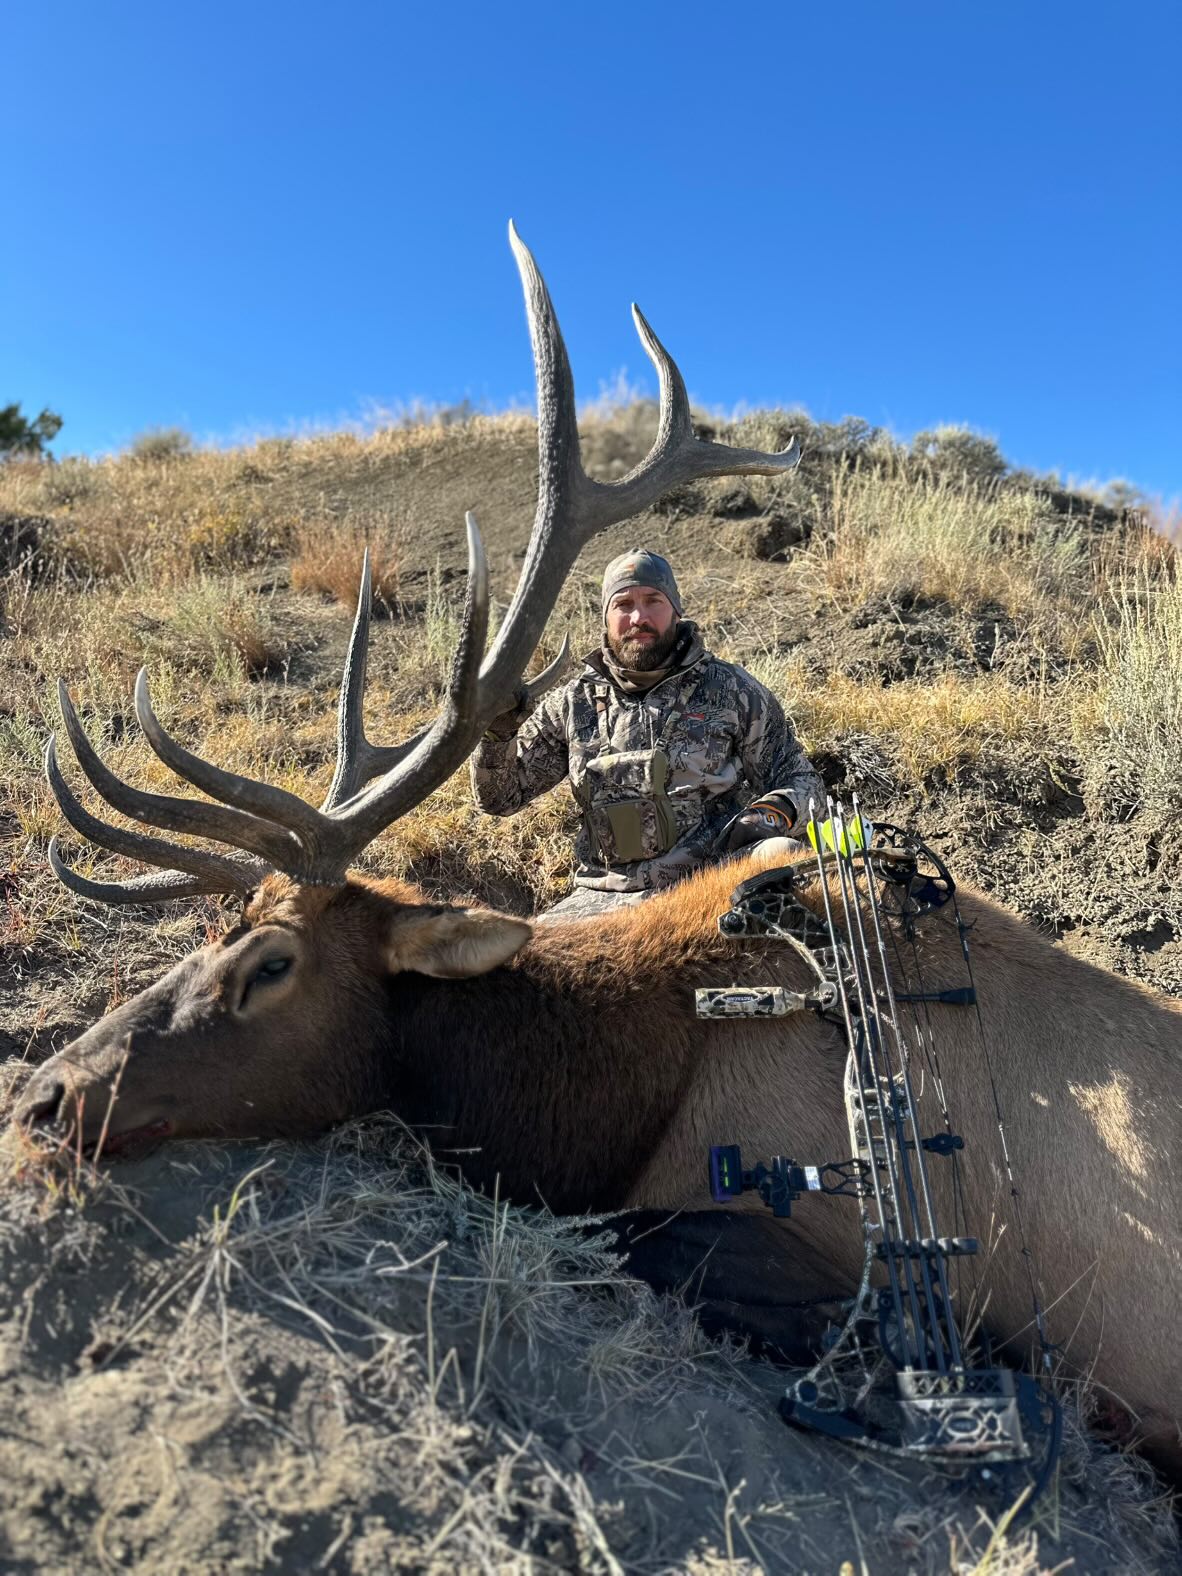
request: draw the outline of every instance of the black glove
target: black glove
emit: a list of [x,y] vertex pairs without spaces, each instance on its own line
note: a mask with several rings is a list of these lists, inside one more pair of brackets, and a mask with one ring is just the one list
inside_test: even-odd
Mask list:
[[797,825],[797,812],[795,803],[789,794],[782,790],[772,790],[756,799],[749,807],[731,820],[724,829],[719,839],[719,849],[723,852],[732,852],[770,837],[793,835]]
[[493,718],[485,732],[484,738],[505,743],[515,735],[534,708],[536,701],[531,698],[524,684],[519,684],[515,690],[512,705],[503,712]]

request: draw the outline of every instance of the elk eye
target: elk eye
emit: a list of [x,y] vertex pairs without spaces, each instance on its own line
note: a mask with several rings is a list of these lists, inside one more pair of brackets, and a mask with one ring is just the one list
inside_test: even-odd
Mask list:
[[291,965],[291,958],[272,958],[261,964],[254,977],[254,981],[264,981],[276,978],[287,972]]

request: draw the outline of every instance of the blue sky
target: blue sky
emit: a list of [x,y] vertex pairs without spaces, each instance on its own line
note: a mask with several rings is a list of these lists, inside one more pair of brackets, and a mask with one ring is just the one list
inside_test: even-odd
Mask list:
[[635,298],[678,359],[694,397],[711,406],[802,404],[821,420],[854,413],[905,435],[940,422],[963,422],[995,435],[1013,462],[1081,477],[1125,476],[1157,495],[1182,491],[1182,317],[1178,311],[1182,152],[1177,109],[1182,10],[1176,3],[794,4],[470,4],[143,4],[64,1],[47,10],[25,4],[5,16],[5,242],[0,248],[0,399],[64,414],[57,453],[117,449],[146,427],[182,425],[203,441],[358,419],[369,405],[468,399],[497,406],[532,396],[532,367],[505,225],[511,215],[536,254],[556,300],[582,398],[620,374],[652,385],[626,309]]

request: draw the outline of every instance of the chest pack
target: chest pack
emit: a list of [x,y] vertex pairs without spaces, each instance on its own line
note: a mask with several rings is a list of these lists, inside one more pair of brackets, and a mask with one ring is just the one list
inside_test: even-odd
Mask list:
[[607,686],[595,686],[594,701],[598,722],[599,752],[584,759],[582,777],[573,786],[591,848],[605,867],[655,858],[673,849],[681,834],[667,789],[670,772],[669,743],[698,679],[693,669],[684,680],[655,740],[649,747],[622,751],[613,748],[609,719],[610,691]]

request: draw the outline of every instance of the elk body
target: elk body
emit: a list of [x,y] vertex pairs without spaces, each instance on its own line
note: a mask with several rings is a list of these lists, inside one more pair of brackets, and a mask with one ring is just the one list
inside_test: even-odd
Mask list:
[[[49,850],[60,878],[83,895],[114,903],[228,890],[246,896],[243,924],[191,956],[46,1063],[29,1083],[17,1117],[29,1125],[65,1118],[114,1151],[142,1138],[301,1135],[354,1115],[390,1107],[458,1160],[472,1181],[560,1211],[705,1208],[708,1146],[739,1141],[748,1152],[824,1163],[850,1152],[840,1083],[846,1047],[835,1026],[805,1013],[786,1020],[698,1021],[694,987],[770,983],[806,988],[804,962],[773,943],[739,948],[716,928],[733,888],[766,854],[711,869],[634,909],[541,927],[489,911],[446,907],[403,884],[348,877],[348,862],[381,830],[447,778],[514,694],[569,565],[588,537],[692,476],[790,468],[797,458],[731,450],[693,438],[681,377],[638,313],[636,321],[661,378],[662,414],[653,454],[621,483],[595,484],[580,469],[570,373],[549,300],[529,253],[513,238],[525,286],[539,385],[540,504],[520,584],[487,658],[487,575],[472,518],[466,616],[443,712],[433,727],[396,749],[371,746],[360,723],[370,603],[366,574],[342,687],[337,770],[323,807],[220,770],[172,741],[153,714],[145,676],[136,683],[136,712],[155,753],[218,803],[143,793],[115,779],[94,752],[63,689],[63,723],[85,775],[109,804],[142,823],[216,840],[248,856],[215,854],[98,821],[72,793],[49,745],[46,772],[67,820],[95,843],[167,870],[120,886],[81,879]],[[984,898],[965,896],[979,993],[1042,1300],[1071,1359],[1138,1414],[1146,1439],[1166,1451],[1182,1414],[1182,1367],[1172,1330],[1180,1267],[1177,1072],[1182,1009],[1064,953]],[[811,1199],[784,1223],[731,1206],[750,1226],[732,1263],[739,1304],[773,1266],[798,1296],[823,1288],[852,1289],[862,1253],[854,1209],[841,1200]],[[1011,1220],[993,1103],[972,1013],[939,1005],[931,1008],[949,1106],[967,1147],[961,1169],[969,1228],[986,1241]],[[1004,1232],[986,1266],[987,1320],[1019,1355],[1030,1346],[1031,1299],[1026,1265]],[[946,986],[962,979],[957,929],[933,920],[919,934],[925,977]],[[920,1096],[929,1132],[938,1126],[930,1087]]]
[[[753,1155],[786,1152],[817,1162],[845,1156],[850,1145],[839,1091],[845,1044],[837,1027],[806,1014],[786,1020],[697,1021],[693,986],[774,982],[806,989],[806,966],[784,947],[737,948],[716,930],[733,886],[762,862],[758,856],[706,872],[636,909],[540,927],[483,911],[440,908],[402,884],[351,881],[329,890],[270,876],[248,907],[244,926],[194,954],[45,1064],[28,1087],[20,1116],[28,1122],[81,1102],[85,1139],[96,1139],[122,1068],[109,1148],[141,1135],[212,1137],[310,1133],[347,1116],[389,1108],[426,1133],[442,1160],[453,1150],[471,1182],[560,1211],[709,1208],[705,1160],[709,1144],[736,1140]],[[1179,1281],[1176,1068],[1182,1008],[1064,953],[986,899],[965,894],[977,979],[1041,1297],[1070,1360],[1137,1414],[1147,1440],[1167,1448],[1182,1409],[1182,1365],[1173,1327]],[[985,1241],[1006,1225],[984,1274],[988,1322],[1021,1357],[1032,1345],[1030,1286],[1014,1238],[993,1106],[972,1013],[939,1005],[931,1008],[949,1105],[966,1146],[962,1174],[968,1223]],[[803,1200],[788,1223],[757,1215],[729,1263],[739,1309],[771,1268],[789,1301],[817,1288],[852,1289],[861,1253],[855,1208],[844,1200]],[[936,924],[923,933],[924,972],[933,980],[959,979],[959,945],[954,928]],[[929,1090],[921,1099],[932,1132],[939,1119]]]

